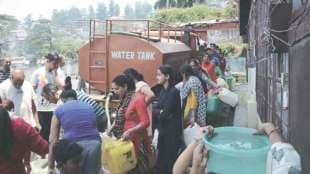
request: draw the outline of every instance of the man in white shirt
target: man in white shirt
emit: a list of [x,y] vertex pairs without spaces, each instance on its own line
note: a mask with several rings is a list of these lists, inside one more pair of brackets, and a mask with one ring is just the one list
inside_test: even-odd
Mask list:
[[51,121],[56,105],[46,100],[42,95],[42,91],[44,86],[48,84],[58,87],[58,89],[62,89],[62,88],[64,84],[64,79],[58,77],[57,72],[59,62],[59,58],[58,54],[53,54],[49,53],[49,54],[45,56],[46,61],[44,66],[40,68],[33,72],[31,79],[31,82],[37,96],[37,109],[40,123],[42,127],[41,134],[48,142],[49,138],[51,122]]
[[38,118],[37,110],[35,102],[36,102],[36,95],[30,82],[26,81],[25,80],[25,75],[23,70],[16,69],[12,71],[12,73],[11,78],[4,81],[0,85],[0,96],[2,100],[10,100],[12,101],[14,105],[14,109],[13,116],[21,117],[29,124],[34,127],[38,129],[41,129]]

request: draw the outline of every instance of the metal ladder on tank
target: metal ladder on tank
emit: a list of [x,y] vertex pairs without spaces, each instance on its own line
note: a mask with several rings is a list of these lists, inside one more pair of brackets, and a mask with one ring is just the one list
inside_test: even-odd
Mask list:
[[[93,84],[104,84],[106,88],[107,90],[108,88],[108,65],[107,67],[109,59],[108,61],[109,51],[108,53],[109,47],[109,39],[107,31],[107,29],[105,29],[105,33],[97,33],[96,26],[96,24],[100,24],[103,26],[108,27],[107,21],[103,21],[92,19],[89,24],[89,30],[90,28],[89,35],[89,63],[88,72],[89,70],[88,77],[89,81],[87,82],[89,83],[88,92],[90,95],[92,88]],[[92,80],[92,70],[94,70],[95,69],[104,69],[105,73],[105,80],[97,81],[99,80]],[[99,54],[103,54],[101,55],[105,58],[105,62],[103,62],[103,65],[93,65],[92,61],[94,57]],[[96,38],[97,39],[105,39],[106,43],[106,44],[105,48],[95,49],[94,47]]]
[[[160,41],[165,37],[168,42],[177,42],[177,32],[181,32],[180,28],[174,27],[167,24],[156,21],[149,20],[145,19],[139,20],[125,20],[127,19],[121,20],[117,19],[109,20],[101,20],[91,19],[89,25],[90,30],[89,33],[89,47],[90,45],[89,52],[89,72],[88,77],[89,81],[89,94],[91,91],[91,86],[94,84],[105,84],[105,89],[109,89],[108,82],[109,84],[109,66],[108,68],[109,62],[109,37],[113,32],[113,25],[115,25],[115,22],[142,22],[146,23],[146,33],[145,31],[146,40],[150,41],[151,36],[150,35],[150,31],[157,31],[158,33],[157,37]],[[101,81],[92,80],[92,69],[104,69],[105,75],[105,80]],[[104,65],[92,65],[91,61],[95,55],[99,55],[97,54],[102,54],[105,58]],[[99,49],[94,49],[94,45],[96,39],[101,39],[100,38],[105,39],[106,44],[105,48]],[[96,29],[96,24],[100,24],[105,28],[102,33],[98,33]],[[151,24],[155,24],[159,27],[151,30]]]

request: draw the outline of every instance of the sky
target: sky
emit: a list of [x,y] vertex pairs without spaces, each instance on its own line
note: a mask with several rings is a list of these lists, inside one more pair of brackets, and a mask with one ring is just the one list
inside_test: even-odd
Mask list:
[[[24,19],[27,15],[27,14],[31,13],[35,19],[36,18],[37,18],[41,15],[46,18],[50,18],[53,9],[67,9],[73,7],[73,6],[79,8],[84,8],[88,9],[89,4],[90,5],[94,5],[94,6],[98,3],[103,2],[107,4],[108,4],[110,0],[0,0],[0,14],[7,14],[15,16],[20,20]],[[134,4],[135,0],[113,0],[116,2],[120,5],[122,11],[126,4]],[[149,2],[154,5],[155,0],[144,0]]]

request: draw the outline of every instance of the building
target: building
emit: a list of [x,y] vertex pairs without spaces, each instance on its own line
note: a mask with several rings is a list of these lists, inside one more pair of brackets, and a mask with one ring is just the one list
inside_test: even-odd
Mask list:
[[198,34],[200,39],[201,39],[209,43],[215,43],[228,42],[241,43],[241,38],[239,34],[239,20],[231,19],[229,20],[214,20],[195,22],[190,24],[192,27],[194,32]]
[[310,86],[310,75],[309,71],[310,61],[309,57],[310,53],[310,1],[296,0],[240,0],[239,6],[240,12],[240,33],[243,37],[243,40],[248,43],[247,65],[250,90],[256,96],[258,111],[262,121],[271,121],[281,129],[282,134],[286,140],[293,144],[302,157],[302,163],[303,173],[310,173],[310,155],[310,138],[307,132],[310,124],[310,110],[308,109],[310,101],[310,95],[308,87]]

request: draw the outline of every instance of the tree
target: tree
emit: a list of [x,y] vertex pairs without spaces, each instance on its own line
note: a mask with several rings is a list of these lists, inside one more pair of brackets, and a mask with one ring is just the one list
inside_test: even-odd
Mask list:
[[52,25],[57,26],[64,26],[68,21],[68,15],[67,11],[63,9],[59,10],[59,11],[54,9],[52,13]]
[[70,8],[67,12],[67,16],[66,21],[69,22],[77,21],[82,19],[82,15],[80,9],[76,8],[77,7],[74,7]]
[[28,30],[31,28],[33,21],[32,14],[28,14],[24,19],[24,20],[23,24],[25,29]]
[[19,22],[14,16],[4,15],[0,15],[0,56],[2,55],[3,51],[8,50],[9,45],[9,41],[8,41],[11,35],[11,31],[16,29],[19,23]]
[[27,37],[26,39],[25,52],[36,57],[37,58],[39,58],[51,51],[52,51],[53,47],[52,42],[52,33],[51,28],[50,21],[42,19],[39,19],[34,25],[29,32]]
[[120,8],[119,4],[115,4],[114,11],[113,17],[114,16],[119,16],[120,14]]
[[91,4],[88,8],[88,15],[89,19],[92,19],[96,17],[96,15],[94,9],[92,5]]
[[237,18],[238,14],[238,6],[234,1],[230,1],[225,7],[225,12],[224,12],[226,16],[230,17],[231,18]]
[[151,17],[154,21],[155,20],[170,24],[183,23],[187,23],[197,21],[206,20],[217,19],[222,18],[220,19],[232,18],[226,14],[225,15],[225,10],[224,8],[220,8],[210,7],[206,5],[194,5],[193,7],[189,8],[174,8],[157,10]]
[[97,5],[96,16],[98,19],[105,20],[107,17],[107,9],[105,4],[104,3],[100,3]]
[[115,4],[114,0],[111,0],[109,4],[109,8],[108,13],[109,11],[108,16],[110,17],[114,15],[115,13]]
[[154,7],[157,9],[167,8],[171,7],[169,5],[169,1],[165,0],[157,0],[155,3]]
[[77,58],[77,53],[78,49],[82,47],[85,42],[86,41],[78,37],[66,37],[66,35],[65,33],[57,32],[58,33],[53,33],[53,41],[57,44],[53,44],[53,50],[64,55],[64,56],[68,58],[75,59]]
[[152,5],[145,1],[141,2],[142,1],[136,1],[135,6],[135,17],[138,18],[146,18],[151,14],[152,10]]
[[178,7],[181,8],[188,7],[192,7],[194,3],[199,4],[207,3],[205,1],[207,0],[157,0],[154,7],[157,9],[168,8]]
[[126,4],[126,6],[124,8],[124,13],[126,18],[130,19],[134,18],[135,14],[134,9],[130,6],[132,5]]
[[6,40],[9,36],[10,31],[11,31],[17,28],[17,27],[19,23],[19,22],[14,16],[4,15],[0,15],[0,39],[2,40]]
[[186,6],[187,1],[185,0],[177,0],[176,5],[178,8],[182,8]]

